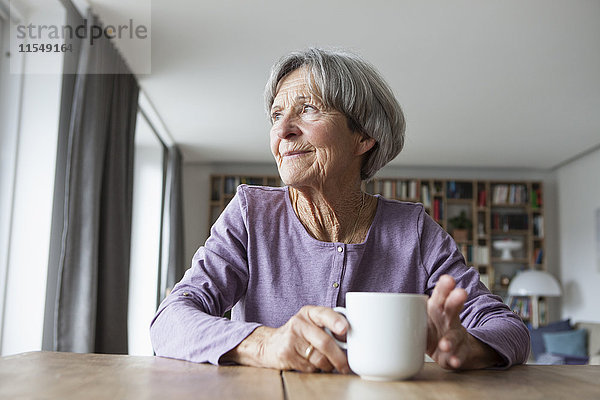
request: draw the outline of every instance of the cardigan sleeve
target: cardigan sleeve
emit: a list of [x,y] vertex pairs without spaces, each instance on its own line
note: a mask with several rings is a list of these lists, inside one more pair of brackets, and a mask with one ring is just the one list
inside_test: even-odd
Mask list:
[[478,271],[466,266],[465,260],[451,236],[446,232],[422,210],[418,220],[418,230],[420,234],[421,256],[424,267],[428,275],[427,286],[424,293],[431,295],[438,280],[443,274],[449,274],[455,279],[457,287],[465,289],[468,295],[464,308],[460,315],[461,323],[471,335],[496,350],[505,362],[498,367],[508,368],[512,365],[525,362],[528,357],[530,346],[529,331],[519,317],[512,312],[503,302],[500,297],[492,294],[480,281]]
[[150,327],[150,336],[155,355],[197,362],[209,362],[218,366],[220,357],[235,347],[256,329],[261,324],[233,321],[222,317],[245,293],[248,281],[247,248],[248,240],[245,217],[245,203],[240,189],[237,195],[233,198],[211,229],[211,233],[204,246],[197,251],[193,258],[191,268],[187,270],[183,278],[160,305]]

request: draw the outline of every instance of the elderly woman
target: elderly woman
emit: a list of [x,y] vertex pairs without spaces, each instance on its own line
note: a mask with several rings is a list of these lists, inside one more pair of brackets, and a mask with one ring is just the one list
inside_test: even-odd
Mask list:
[[[339,336],[345,335],[349,323],[331,307],[344,306],[346,291],[428,293],[428,329],[427,352],[443,368],[462,369],[508,366],[525,361],[529,348],[529,333],[519,318],[481,284],[476,270],[468,267],[452,238],[416,204],[394,201],[362,192],[361,183],[398,155],[403,146],[405,126],[403,114],[391,90],[373,67],[355,55],[342,52],[311,49],[286,56],[274,66],[266,88],[265,102],[272,124],[270,135],[271,149],[285,188],[242,186],[212,228],[210,237],[193,257],[192,266],[160,306],[150,328],[156,355],[214,364],[233,363],[255,366],[306,371],[350,371],[345,354],[322,328],[326,327]],[[221,316],[233,307],[231,321]]]

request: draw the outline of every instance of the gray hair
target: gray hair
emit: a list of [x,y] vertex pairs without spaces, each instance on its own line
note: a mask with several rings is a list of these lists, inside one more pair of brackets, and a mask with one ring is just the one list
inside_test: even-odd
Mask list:
[[270,77],[265,88],[265,105],[268,116],[277,92],[279,82],[288,74],[301,67],[306,67],[312,78],[309,82],[309,89],[319,97],[325,107],[339,111],[346,116],[349,129],[363,133],[374,139],[376,143],[368,153],[361,169],[361,180],[367,180],[374,176],[376,172],[399,154],[404,145],[405,121],[402,110],[389,86],[373,66],[357,55],[346,51],[336,50],[325,50],[317,48],[309,48],[302,51],[293,52],[283,57],[272,67]]

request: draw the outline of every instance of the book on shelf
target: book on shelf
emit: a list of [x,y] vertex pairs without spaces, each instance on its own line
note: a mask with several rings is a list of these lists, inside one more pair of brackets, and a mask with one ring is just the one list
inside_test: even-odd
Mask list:
[[443,216],[443,211],[442,200],[439,198],[434,198],[433,203],[433,216],[434,220],[438,221],[442,220]]
[[543,263],[543,249],[539,248],[536,248],[534,252],[533,259],[533,264],[540,265]]
[[478,206],[480,207],[484,207],[486,206],[487,192],[484,190],[480,190],[478,193]]
[[391,198],[393,197],[393,193],[392,186],[393,188],[392,181],[390,180],[386,180],[384,181],[383,182],[382,195],[387,198]]
[[466,263],[472,263],[473,261],[473,246],[465,243],[463,243],[459,245],[459,249],[460,251],[463,255],[465,259]]
[[530,199],[531,197],[531,206],[534,210],[535,209],[541,208],[542,204],[542,200],[541,189],[538,187],[532,189]]
[[539,301],[538,307],[539,317],[539,321],[540,325],[545,325],[547,322],[547,308],[546,303],[543,299]]
[[474,259],[475,263],[485,265],[489,264],[489,250],[487,246],[475,246],[474,253]]
[[411,180],[409,183],[409,198],[412,199],[416,199],[418,195],[417,186],[417,181],[415,180]]
[[533,234],[534,236],[539,238],[543,238],[544,226],[544,219],[542,215],[535,215],[533,218]]
[[429,187],[428,185],[422,185],[421,188],[421,192],[422,192],[421,196],[421,200],[423,204],[426,208],[431,208],[431,199]]

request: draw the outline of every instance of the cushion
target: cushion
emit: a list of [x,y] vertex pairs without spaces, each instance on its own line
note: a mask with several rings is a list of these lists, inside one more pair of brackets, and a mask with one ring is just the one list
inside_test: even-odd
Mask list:
[[564,357],[548,353],[542,353],[536,358],[535,363],[537,365],[561,365],[565,364],[565,360]]
[[548,332],[558,332],[571,330],[570,319],[554,322],[542,327],[535,329],[531,330],[531,347],[534,357],[537,359],[541,354],[546,353],[546,349],[542,335]]
[[543,333],[544,344],[547,352],[560,355],[580,357],[587,357],[587,331],[580,329],[575,330],[558,332]]
[[540,365],[584,365],[588,364],[589,358],[587,357],[580,357],[561,355],[554,354],[548,353],[543,353],[536,359],[535,364]]
[[587,341],[588,349],[588,356],[600,355],[600,322],[592,323],[594,322],[579,322],[573,327],[576,329],[585,329],[588,333],[588,343]]

